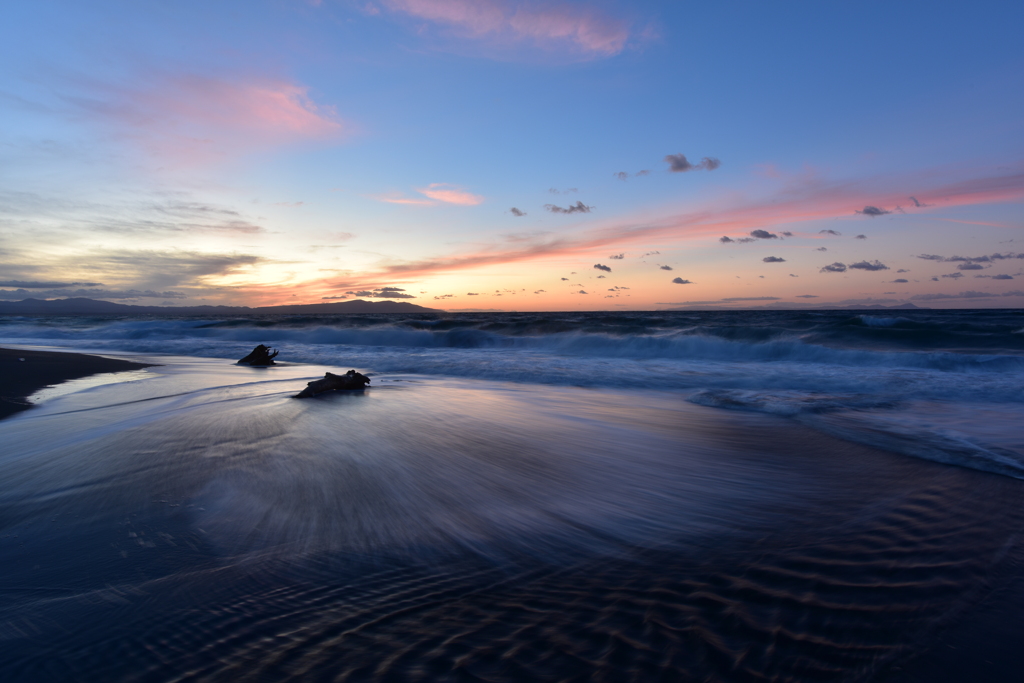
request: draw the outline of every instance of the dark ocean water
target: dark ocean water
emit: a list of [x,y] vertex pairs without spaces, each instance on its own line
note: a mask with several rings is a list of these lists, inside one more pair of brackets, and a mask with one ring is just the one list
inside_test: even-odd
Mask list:
[[794,417],[823,430],[914,455],[1017,476],[1024,474],[1024,430],[1017,428],[1024,416],[1024,310],[912,310],[871,312],[831,311],[461,314],[446,315],[282,316],[230,318],[0,318],[0,341],[90,350],[238,359],[261,342],[281,349],[280,361],[357,368],[372,375],[404,374],[469,378],[519,383],[676,391],[692,402],[719,408],[758,411]]
[[[936,649],[959,631],[1020,634],[1022,623],[982,624],[993,595],[1006,595],[1024,558],[1024,311],[839,311],[314,317],[1,319],[0,343],[142,356],[162,367],[71,382],[35,396],[38,407],[0,423],[0,670],[3,680],[698,681],[910,681],[925,661],[936,663],[927,680],[964,680]],[[290,398],[312,378],[351,367],[373,376],[371,390],[302,400]],[[280,348],[280,366],[258,370],[232,364],[260,342]]]

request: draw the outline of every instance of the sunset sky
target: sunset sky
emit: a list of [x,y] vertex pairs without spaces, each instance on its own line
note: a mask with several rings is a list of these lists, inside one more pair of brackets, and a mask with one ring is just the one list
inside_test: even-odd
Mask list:
[[318,303],[357,298],[395,299],[447,310],[609,310],[912,302],[927,307],[1024,307],[1024,4],[1009,2],[529,2],[490,0],[49,1],[12,0],[0,12],[0,299],[85,297],[149,305]]

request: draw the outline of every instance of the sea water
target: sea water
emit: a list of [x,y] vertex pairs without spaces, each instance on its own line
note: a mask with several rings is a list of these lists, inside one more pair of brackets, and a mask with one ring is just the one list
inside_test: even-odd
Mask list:
[[226,318],[0,318],[0,341],[86,350],[236,359],[261,342],[282,349],[281,361],[360,369],[372,375],[411,374],[532,384],[673,391],[697,404],[786,415],[822,429],[913,455],[1019,476],[1024,470],[1024,324],[1024,310],[962,311],[905,310],[863,313],[836,311],[585,313],[315,316],[258,316]]
[[[0,343],[134,356],[160,367],[67,383],[34,396],[37,407],[0,423],[0,669],[8,680],[722,680],[884,680],[1013,578],[1024,532],[1024,316],[1019,312],[828,313],[484,314],[352,317],[4,319]],[[307,380],[351,368],[372,376],[369,390],[294,399]],[[261,370],[232,364],[260,342],[280,348],[279,365]]]

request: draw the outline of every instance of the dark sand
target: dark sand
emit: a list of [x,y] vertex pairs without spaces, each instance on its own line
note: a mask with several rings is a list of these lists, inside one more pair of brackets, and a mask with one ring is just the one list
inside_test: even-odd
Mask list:
[[103,373],[137,370],[153,365],[75,353],[50,352],[27,350],[16,350],[0,348],[0,420],[33,406],[26,398],[40,389],[66,381]]
[[[294,402],[274,385],[261,396],[251,389],[252,368],[228,368],[246,377],[245,389],[208,389],[209,399],[185,411],[180,398],[142,395],[143,386],[105,388],[126,402],[6,423],[0,469],[0,664],[4,681],[128,680],[493,681],[842,681],[904,683],[1019,680],[1024,604],[1024,485],[1014,479],[877,451],[765,416],[666,404],[640,395],[523,386],[509,392],[456,390],[411,383],[354,395]],[[423,520],[439,519],[439,530],[457,533],[472,513],[504,506],[493,524],[482,524],[479,547],[487,549],[487,530],[523,509],[562,481],[593,496],[589,507],[629,520],[647,497],[660,509],[686,497],[714,521],[748,528],[705,539],[681,527],[657,544],[622,542],[618,552],[524,553],[506,542],[507,555],[429,552],[434,537],[411,534]],[[5,394],[19,373],[36,388],[74,377],[145,366],[84,355],[0,350]],[[576,462],[558,452],[598,448],[618,433],[599,425],[618,425],[634,459],[618,475],[661,463],[648,439],[667,438],[689,465],[650,470],[614,510],[616,486],[591,474],[608,465],[599,457]],[[410,540],[373,549],[325,544],[361,525]],[[575,515],[572,495],[555,509],[582,537],[619,530],[595,515]],[[118,420],[135,425],[31,450],[40,439]],[[714,492],[657,485],[683,473]],[[567,419],[546,424],[540,415],[558,415],[560,400],[571,420],[589,419],[573,432]],[[137,415],[153,415],[158,400],[177,409],[138,427]],[[44,357],[79,374],[45,375]],[[467,503],[481,489],[497,501],[475,508]],[[535,496],[525,503],[499,495],[505,488]],[[703,439],[714,446],[703,462],[692,448]],[[670,525],[668,513],[652,521]]]

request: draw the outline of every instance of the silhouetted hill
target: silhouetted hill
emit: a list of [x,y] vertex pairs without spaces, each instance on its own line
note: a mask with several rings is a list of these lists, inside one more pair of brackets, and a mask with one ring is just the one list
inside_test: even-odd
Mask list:
[[319,314],[412,313],[433,313],[442,311],[404,302],[355,300],[320,304],[268,306],[264,307],[200,306],[177,307],[128,305],[84,298],[48,300],[30,299],[20,301],[0,302],[0,315],[37,316],[64,315],[237,315],[270,314],[288,315]]
[[790,311],[835,310],[885,310],[904,309],[927,310],[926,307],[921,307],[909,302],[900,304],[887,306],[878,304],[859,304],[842,306],[838,305],[820,304],[816,305],[810,304],[797,304],[786,302],[774,302],[770,304],[744,309],[713,305],[697,305],[679,308],[661,309],[668,311],[711,311],[734,310],[767,310]]
[[844,307],[847,309],[917,309],[922,308],[911,303],[905,303],[901,304],[887,306],[878,304],[864,305],[859,304],[857,305],[851,305]]

